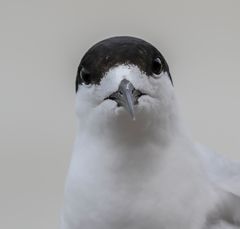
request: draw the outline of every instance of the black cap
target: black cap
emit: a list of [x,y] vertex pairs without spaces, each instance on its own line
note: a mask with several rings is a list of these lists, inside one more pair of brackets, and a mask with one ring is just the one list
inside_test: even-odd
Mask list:
[[109,38],[99,42],[90,48],[83,57],[79,65],[77,73],[76,84],[76,92],[78,89],[78,85],[83,83],[88,84],[99,84],[102,78],[107,71],[112,67],[117,66],[121,64],[131,65],[135,65],[148,76],[153,75],[153,70],[154,60],[159,59],[161,63],[162,67],[162,71],[168,72],[169,77],[172,83],[172,79],[170,74],[168,65],[161,53],[151,44],[141,39],[133,37],[125,36],[115,37]]

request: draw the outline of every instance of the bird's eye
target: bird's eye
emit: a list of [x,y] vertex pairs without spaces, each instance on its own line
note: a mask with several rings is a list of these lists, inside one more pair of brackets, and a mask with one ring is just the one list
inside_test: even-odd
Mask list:
[[160,59],[161,58],[157,58],[153,61],[152,66],[152,70],[154,74],[158,75],[162,72],[163,68],[163,66]]
[[82,83],[87,85],[91,83],[91,76],[89,72],[84,68],[82,68],[80,72],[80,75]]

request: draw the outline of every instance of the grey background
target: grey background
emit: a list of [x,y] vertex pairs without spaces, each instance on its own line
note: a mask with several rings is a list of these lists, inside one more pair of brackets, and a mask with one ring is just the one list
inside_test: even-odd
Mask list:
[[240,0],[195,0],[181,1],[176,0],[160,1],[61,1],[26,1],[6,1],[0,0],[0,109],[1,113],[0,138],[0,228],[9,229],[17,228],[26,229],[57,229],[63,193],[64,183],[75,133],[74,95],[74,81],[78,64],[83,54],[91,45],[100,40],[113,35],[131,35],[141,37],[152,43],[161,50],[169,63],[180,105],[186,121],[195,138],[232,159],[240,159],[239,123],[240,111],[240,92],[239,88],[240,78],[240,13]]

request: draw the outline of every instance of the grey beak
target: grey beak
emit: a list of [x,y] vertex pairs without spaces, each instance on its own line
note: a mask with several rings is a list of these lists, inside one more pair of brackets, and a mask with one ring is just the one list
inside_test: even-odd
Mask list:
[[118,104],[118,106],[123,106],[130,114],[133,120],[135,120],[135,116],[134,107],[138,102],[138,98],[142,95],[143,95],[140,91],[135,89],[131,82],[125,79],[123,79],[120,84],[118,90],[109,96],[108,99],[111,99],[117,102]]
[[118,92],[122,95],[120,101],[123,104],[121,104],[130,114],[133,119],[134,120],[135,120],[134,105],[134,100],[133,93],[135,89],[131,82],[125,79],[123,80],[122,80],[119,86]]

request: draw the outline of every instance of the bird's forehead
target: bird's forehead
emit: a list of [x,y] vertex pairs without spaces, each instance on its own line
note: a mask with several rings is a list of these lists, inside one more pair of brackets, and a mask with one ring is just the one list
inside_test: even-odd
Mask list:
[[139,67],[134,65],[130,65],[120,64],[120,65],[110,68],[104,75],[100,83],[100,84],[105,82],[108,81],[115,82],[118,86],[123,79],[127,79],[131,81],[135,81],[140,79],[142,74],[144,74],[139,68]]
[[142,42],[134,42],[131,40],[127,40],[125,39],[118,42],[114,40],[105,41],[99,43],[94,46],[86,53],[81,62],[84,67],[90,70],[98,71],[103,74],[107,71],[112,67],[116,65],[125,64],[133,64],[138,66],[144,71],[148,72],[147,66],[150,64],[152,59],[154,55],[157,56],[157,53],[152,52],[154,51],[152,47]]
[[159,51],[153,46],[149,43],[140,39],[131,37],[114,37],[102,41],[96,44],[90,48],[81,60],[80,67],[83,66],[90,72],[95,75],[95,83],[99,83],[104,74],[111,68],[118,65],[124,64],[128,64],[137,66],[148,75],[152,74],[151,73],[151,67],[153,59],[157,57],[163,58]]

